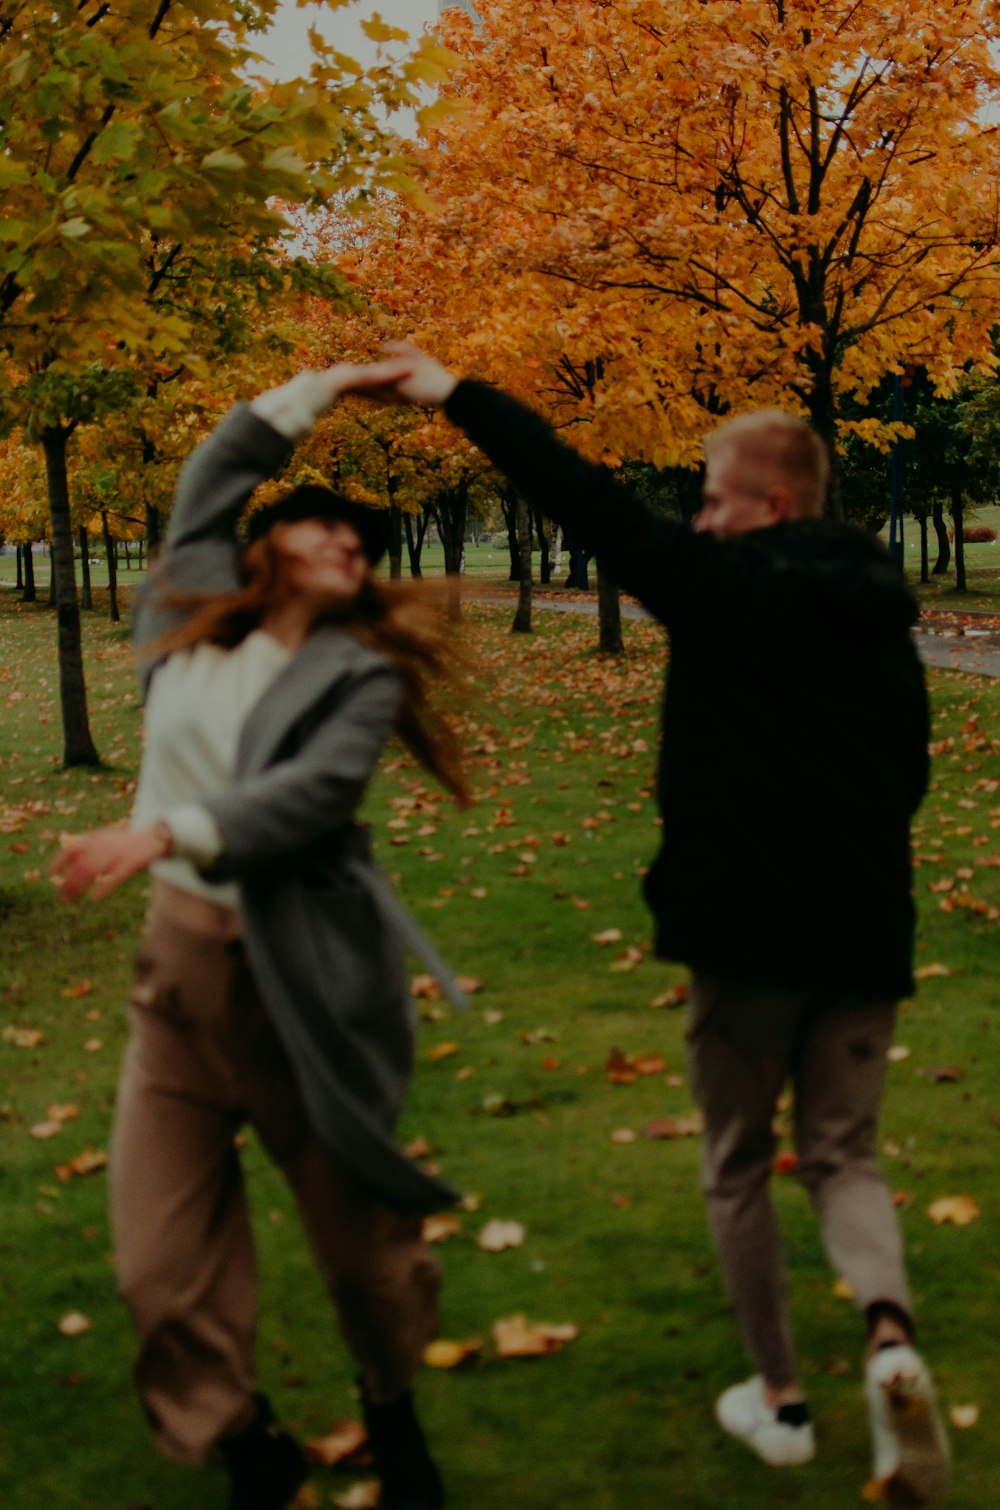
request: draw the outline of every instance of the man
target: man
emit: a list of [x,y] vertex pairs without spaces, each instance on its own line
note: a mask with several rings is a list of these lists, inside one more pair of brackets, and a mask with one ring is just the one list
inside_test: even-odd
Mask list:
[[775,1102],[786,1081],[794,1086],[798,1175],[815,1203],[832,1266],[849,1281],[867,1326],[866,1379],[878,1477],[890,1502],[931,1505],[947,1491],[948,1451],[928,1371],[913,1346],[914,1329],[896,1216],[876,1163],[876,1126],[897,1002],[913,989],[909,822],[927,786],[927,709],[922,673],[909,634],[916,606],[887,552],[867,533],[821,518],[830,471],[823,443],[802,419],[767,410],[725,423],[707,441],[703,505],[692,529],[657,514],[563,444],[540,418],[497,390],[457,378],[417,348],[393,344],[392,356],[411,360],[409,376],[386,384],[386,397],[442,408],[531,501],[573,532],[607,573],[666,625],[672,638],[658,792],[663,819],[662,846],[645,882],[660,956],[684,961],[692,968],[691,1079],[705,1118],[703,1186],[721,1264],[756,1376],[724,1392],[715,1407],[720,1424],[773,1466],[803,1463],[814,1455],[813,1429],[796,1370],[787,1306],[784,1261],[770,1193]]

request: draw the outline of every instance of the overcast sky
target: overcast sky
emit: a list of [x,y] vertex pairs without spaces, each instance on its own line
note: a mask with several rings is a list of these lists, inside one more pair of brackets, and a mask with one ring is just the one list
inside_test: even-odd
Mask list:
[[293,0],[285,0],[274,28],[253,42],[256,49],[270,60],[279,76],[293,76],[307,71],[310,57],[307,36],[310,26],[316,25],[342,51],[366,65],[375,61],[376,46],[363,35],[360,22],[378,13],[386,23],[406,30],[416,39],[427,24],[437,20],[437,0],[361,0],[332,12],[322,5],[310,4],[301,9],[296,7]]

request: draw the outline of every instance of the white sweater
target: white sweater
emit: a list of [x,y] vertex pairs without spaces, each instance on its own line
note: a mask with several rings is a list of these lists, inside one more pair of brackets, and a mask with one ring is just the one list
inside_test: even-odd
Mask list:
[[[221,836],[209,811],[197,800],[224,790],[234,779],[238,740],[248,713],[292,657],[290,651],[267,633],[257,629],[231,651],[203,643],[190,650],[175,652],[154,672],[145,710],[144,750],[131,822],[135,828],[164,820],[175,838],[172,855],[152,865],[153,874],[189,891],[229,905],[238,906],[238,889],[234,883],[212,884],[203,879],[198,868],[210,866],[222,850]],[[289,440],[302,439],[334,400],[328,373],[309,370],[255,399],[250,408]]]
[[235,906],[239,894],[234,883],[211,884],[198,873],[217,858],[222,846],[218,829],[208,810],[197,800],[225,790],[234,779],[239,736],[251,709],[290,660],[292,652],[268,634],[257,629],[230,651],[207,643],[171,654],[153,676],[145,711],[144,749],[132,819],[135,828],[165,820],[175,837],[172,855],[153,864],[153,874],[189,891]]

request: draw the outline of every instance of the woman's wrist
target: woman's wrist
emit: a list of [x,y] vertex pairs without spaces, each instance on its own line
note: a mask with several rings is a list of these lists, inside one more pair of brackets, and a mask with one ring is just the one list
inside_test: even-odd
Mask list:
[[173,854],[175,847],[175,836],[169,824],[161,818],[152,824],[149,831],[152,837],[158,841],[161,847],[161,851],[157,858],[166,858]]

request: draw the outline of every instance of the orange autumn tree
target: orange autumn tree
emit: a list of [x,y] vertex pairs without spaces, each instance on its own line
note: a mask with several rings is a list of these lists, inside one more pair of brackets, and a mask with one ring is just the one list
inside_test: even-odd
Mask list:
[[[659,465],[692,458],[693,433],[708,428],[706,413],[793,400],[831,443],[847,425],[841,410],[847,394],[862,400],[885,374],[918,363],[946,393],[967,365],[993,366],[989,337],[998,297],[997,135],[986,110],[1000,83],[994,56],[1000,36],[1000,7],[988,0],[852,0],[557,0],[527,8],[513,0],[481,0],[479,30],[451,12],[443,35],[467,60],[447,86],[467,102],[464,113],[433,132],[428,164],[437,213],[427,222],[425,257],[455,274],[462,291],[491,289],[499,323],[507,319],[510,291],[528,274],[575,289],[574,326],[598,338],[609,380],[597,408],[620,417],[638,453]],[[860,421],[861,433],[876,436],[877,421]]]

